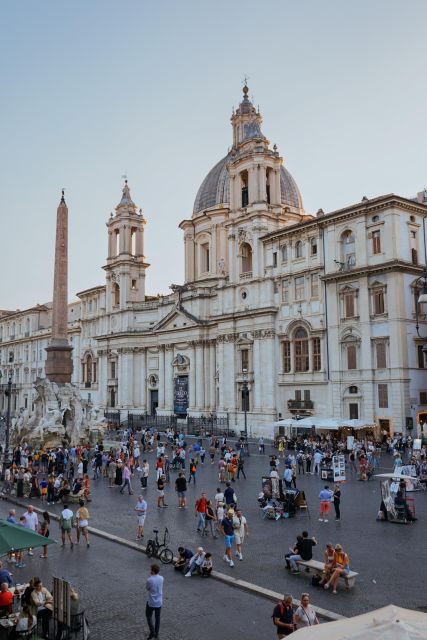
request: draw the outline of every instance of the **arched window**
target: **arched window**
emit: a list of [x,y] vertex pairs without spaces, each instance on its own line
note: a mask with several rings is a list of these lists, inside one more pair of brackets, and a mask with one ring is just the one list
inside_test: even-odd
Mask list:
[[303,249],[303,245],[302,241],[297,241],[295,245],[295,259],[302,258],[304,255]]
[[344,264],[344,268],[351,268],[356,265],[355,244],[355,239],[353,234],[351,230],[348,230],[343,233],[341,237],[342,249],[342,261]]
[[116,308],[116,306],[120,306],[120,288],[118,284],[114,282],[113,287],[113,304]]
[[302,327],[298,327],[295,331],[294,336],[295,372],[304,372],[309,370],[309,354],[308,335],[306,330]]
[[243,243],[241,246],[241,273],[246,274],[252,272],[252,250],[251,246],[247,243]]
[[312,237],[310,241],[311,252],[311,256],[316,256],[318,252],[318,243],[317,245],[318,240],[317,237]]
[[271,201],[271,173],[272,173],[270,169],[267,169],[266,176],[266,193],[267,203],[270,203]]
[[240,175],[241,179],[241,206],[244,207],[248,206],[249,202],[248,178],[248,173],[245,169]]

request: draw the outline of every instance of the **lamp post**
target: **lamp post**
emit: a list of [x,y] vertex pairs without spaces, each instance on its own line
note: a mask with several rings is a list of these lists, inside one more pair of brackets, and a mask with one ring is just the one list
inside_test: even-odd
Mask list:
[[242,392],[243,405],[244,413],[244,430],[246,451],[248,456],[250,455],[249,450],[248,438],[247,427],[247,415],[249,400],[249,392],[248,385],[247,368],[242,370],[243,375]]

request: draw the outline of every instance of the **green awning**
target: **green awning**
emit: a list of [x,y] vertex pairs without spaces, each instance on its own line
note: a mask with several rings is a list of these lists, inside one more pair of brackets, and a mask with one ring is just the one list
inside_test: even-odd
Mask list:
[[6,520],[0,519],[0,556],[10,552],[32,548],[42,547],[42,546],[55,543],[55,541],[40,535],[25,527],[7,522]]

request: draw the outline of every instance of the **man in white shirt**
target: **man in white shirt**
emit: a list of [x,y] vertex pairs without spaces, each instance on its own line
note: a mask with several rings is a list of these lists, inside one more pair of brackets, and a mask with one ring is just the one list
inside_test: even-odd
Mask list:
[[323,456],[321,452],[317,450],[315,451],[313,460],[314,462],[314,473],[320,474],[320,465],[323,458]]
[[202,547],[199,547],[196,552],[190,560],[189,564],[189,568],[184,577],[191,577],[192,573],[198,568],[200,572],[204,561],[206,553]]
[[[26,512],[23,515],[25,519],[25,527],[37,533],[38,527],[38,517],[36,511],[35,513],[32,505],[29,505]],[[29,556],[34,556],[32,549],[33,548],[29,548],[28,553]]]
[[23,514],[25,518],[25,524],[26,528],[30,529],[35,532],[37,531],[38,527],[38,517],[36,512],[34,512],[34,509],[32,505],[29,505],[26,512]]
[[217,487],[217,492],[215,496],[215,505],[216,509],[217,509],[220,502],[224,502],[224,494],[219,487],[218,489]]

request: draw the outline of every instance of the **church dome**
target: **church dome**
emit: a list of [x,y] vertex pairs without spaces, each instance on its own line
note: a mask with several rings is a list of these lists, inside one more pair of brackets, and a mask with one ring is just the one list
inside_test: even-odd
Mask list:
[[[231,154],[229,154],[222,159],[212,168],[203,181],[197,193],[193,210],[193,215],[209,208],[223,204],[229,207],[230,197],[230,180],[227,165],[231,159]],[[291,174],[281,165],[280,172],[281,198],[281,204],[298,210],[299,211],[303,209],[302,199],[298,188]]]

